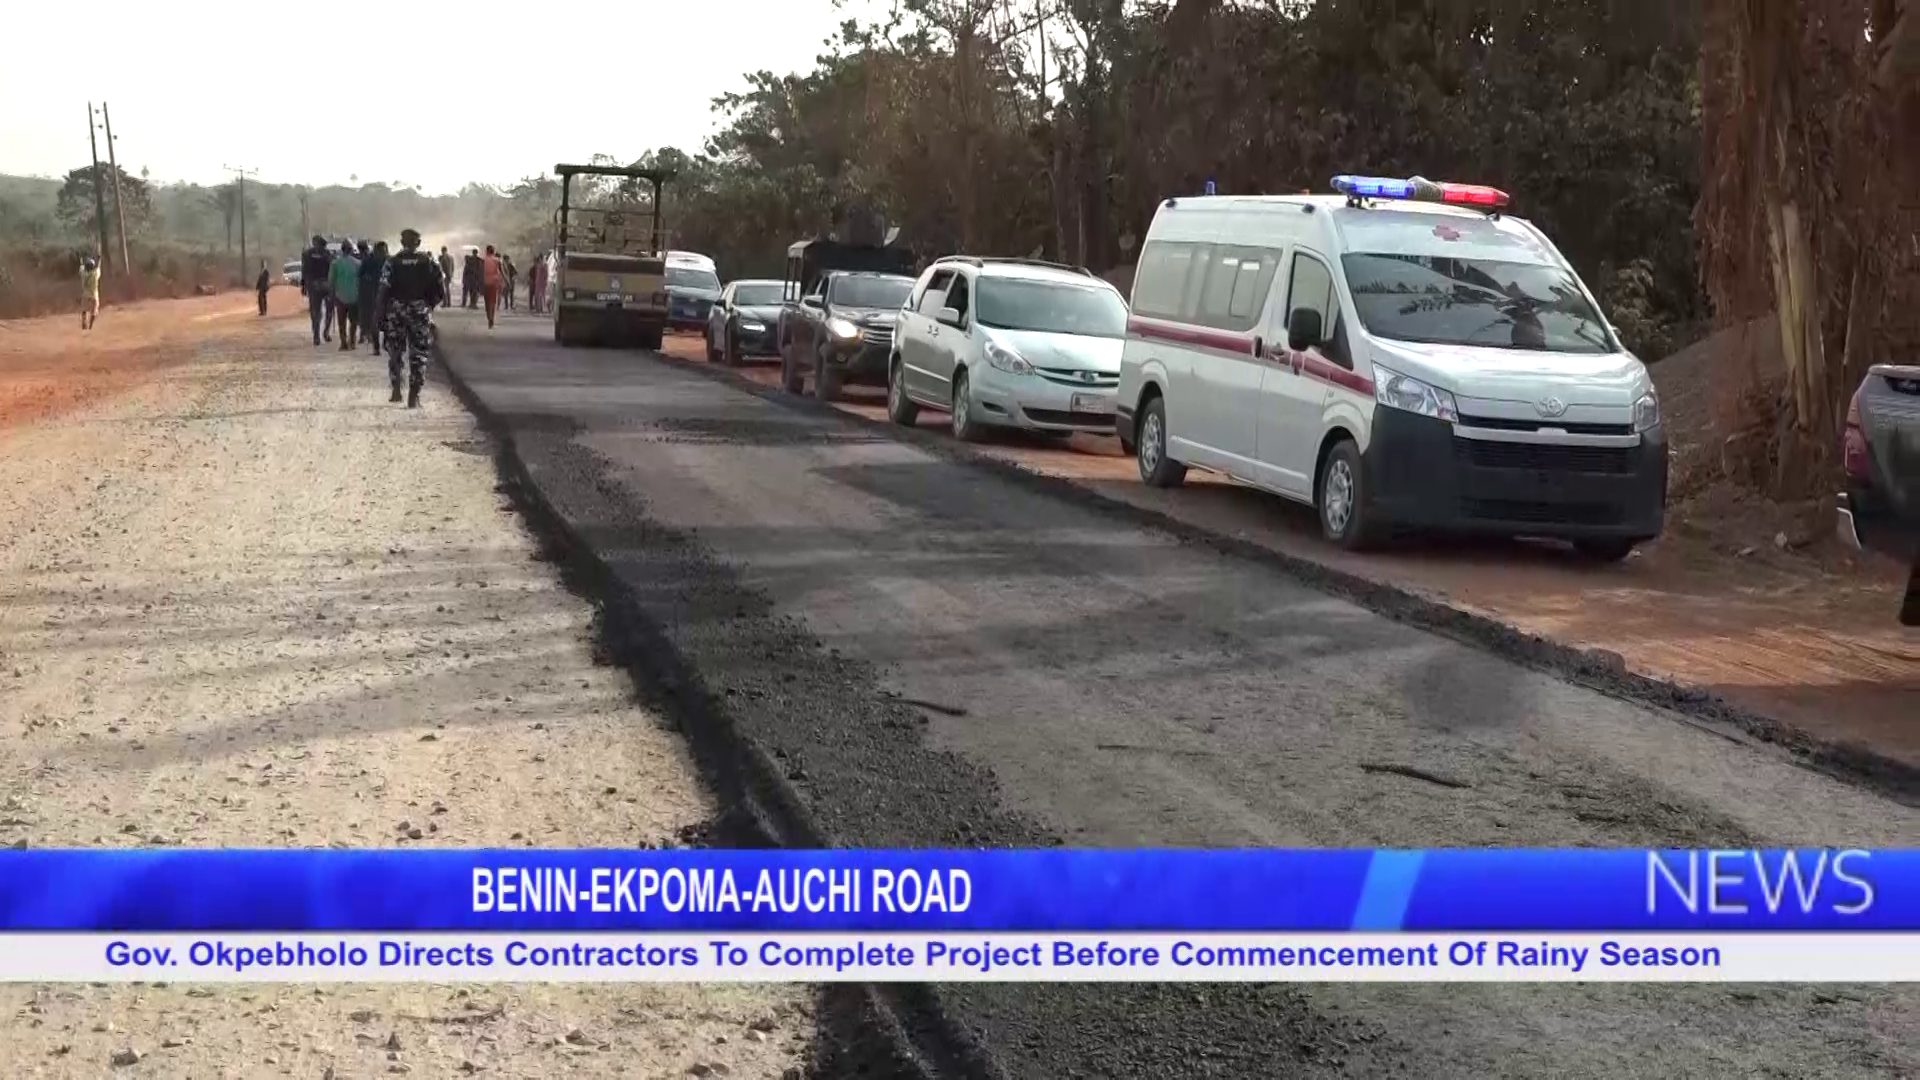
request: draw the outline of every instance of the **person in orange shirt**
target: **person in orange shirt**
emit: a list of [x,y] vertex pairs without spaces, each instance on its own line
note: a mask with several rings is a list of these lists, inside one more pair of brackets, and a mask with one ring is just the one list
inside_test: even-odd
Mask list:
[[489,329],[494,328],[496,311],[499,303],[504,279],[502,266],[493,246],[488,244],[482,257],[482,280],[485,311]]

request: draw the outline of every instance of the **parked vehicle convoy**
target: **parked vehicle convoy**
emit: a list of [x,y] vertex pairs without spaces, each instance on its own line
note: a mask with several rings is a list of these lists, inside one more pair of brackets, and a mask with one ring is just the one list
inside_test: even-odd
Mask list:
[[713,304],[720,298],[721,286],[715,263],[710,257],[693,252],[671,251],[666,255],[665,270],[666,286],[669,299],[669,326],[675,330],[704,329]]
[[1854,393],[1848,409],[1842,447],[1846,487],[1836,499],[1841,536],[1855,548],[1877,550],[1912,567],[1900,618],[1905,625],[1920,625],[1920,365],[1874,365]]
[[302,284],[303,276],[303,266],[300,259],[287,260],[283,265],[282,275],[284,284],[298,287]]
[[[662,223],[660,214],[662,185],[674,175],[668,171],[607,166],[560,164],[553,168],[562,181],[557,223],[556,274],[549,288],[553,303],[555,340],[563,346],[600,342],[659,349],[669,315]],[[572,204],[573,181],[578,176],[612,176],[645,181],[652,186],[651,201],[643,207],[578,208]]]
[[782,362],[782,384],[790,393],[802,393],[808,371],[812,370],[816,398],[834,401],[847,381],[884,385],[897,315],[913,285],[914,255],[903,249],[884,246],[846,244],[831,240],[800,241],[790,247],[776,334]]
[[971,442],[989,427],[1010,427],[1054,433],[1112,430],[1120,367],[1127,329],[1127,306],[1117,289],[1083,269],[1027,260],[950,257],[937,261],[918,279],[900,315],[888,369],[888,413],[896,423],[913,424],[922,406],[949,411],[954,436]]
[[1667,445],[1654,386],[1641,362],[1628,352],[1567,260],[1537,227],[1505,213],[1510,197],[1492,188],[1423,180],[1339,176],[1335,195],[1176,198],[1158,208],[1137,268],[1118,393],[1117,431],[1149,485],[1177,485],[1191,465],[1315,506],[1326,538],[1345,547],[1364,547],[1396,528],[1564,538],[1590,557],[1617,560],[1661,531],[1667,482]]
[[735,366],[752,357],[778,355],[779,349],[775,330],[781,306],[782,281],[770,279],[746,279],[728,283],[711,309],[706,329],[706,353],[709,361]]

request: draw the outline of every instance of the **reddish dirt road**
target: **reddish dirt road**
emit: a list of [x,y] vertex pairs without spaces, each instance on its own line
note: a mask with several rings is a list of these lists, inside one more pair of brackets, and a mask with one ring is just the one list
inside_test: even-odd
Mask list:
[[[106,307],[92,331],[80,331],[77,316],[0,320],[0,427],[64,413],[101,398],[113,396],[141,383],[153,372],[183,359],[193,344],[235,332],[260,319],[253,292],[230,292],[208,297],[180,300],[158,300]],[[296,288],[277,287],[269,292],[269,320],[305,314],[305,305]]]
[[[1063,444],[1007,436],[981,446],[982,452],[1204,528],[1427,596],[1566,644],[1617,653],[1632,671],[1698,687],[1829,741],[1854,744],[1920,767],[1920,636],[1894,622],[1905,574],[1890,563],[1825,549],[1815,556],[1760,547],[1734,553],[1682,524],[1623,564],[1599,567],[1579,563],[1558,548],[1524,543],[1417,543],[1387,552],[1355,555],[1320,542],[1312,511],[1234,483],[1195,472],[1182,490],[1148,489],[1114,439],[1079,435]],[[884,422],[883,391],[854,386],[840,409]],[[704,361],[701,339],[675,334],[665,346],[670,356]],[[748,364],[740,374],[765,387],[779,386],[777,361]],[[944,414],[923,413],[918,426],[939,431],[948,421]]]

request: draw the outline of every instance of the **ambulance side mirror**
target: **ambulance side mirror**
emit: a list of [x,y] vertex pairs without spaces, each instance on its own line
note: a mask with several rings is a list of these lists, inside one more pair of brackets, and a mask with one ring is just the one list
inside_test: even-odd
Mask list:
[[1290,350],[1301,351],[1321,344],[1323,339],[1323,329],[1320,312],[1309,308],[1298,308],[1291,313],[1288,324],[1288,345]]

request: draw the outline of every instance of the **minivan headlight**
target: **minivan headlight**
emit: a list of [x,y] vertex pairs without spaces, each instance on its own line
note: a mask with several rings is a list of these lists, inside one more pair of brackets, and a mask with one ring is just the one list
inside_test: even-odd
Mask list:
[[990,365],[999,370],[1014,374],[1030,374],[1033,370],[1032,366],[1016,352],[995,342],[990,341],[985,344],[984,353]]
[[1456,401],[1451,393],[1416,379],[1376,365],[1374,370],[1376,402],[1390,407],[1446,421],[1457,421],[1459,416]]
[[1651,387],[1636,402],[1634,408],[1634,431],[1645,432],[1659,425],[1661,420],[1660,408],[1656,389]]

